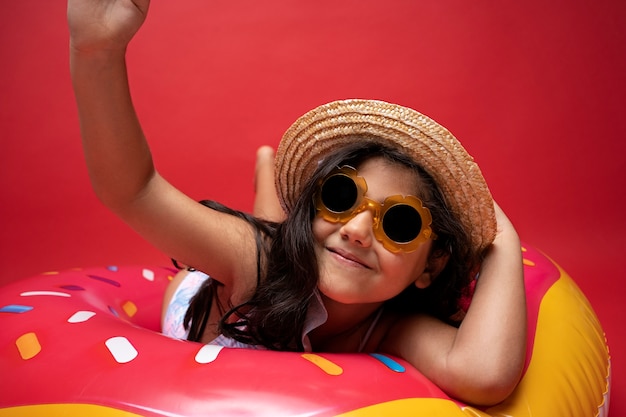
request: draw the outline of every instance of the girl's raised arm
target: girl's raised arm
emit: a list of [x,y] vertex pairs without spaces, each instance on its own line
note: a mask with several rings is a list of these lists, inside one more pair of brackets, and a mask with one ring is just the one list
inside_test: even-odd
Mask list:
[[154,167],[150,150],[137,117],[131,98],[128,82],[125,58],[127,45],[144,22],[149,6],[149,0],[68,0],[68,21],[70,32],[70,68],[77,104],[85,157],[93,188],[102,202],[148,240],[168,255],[213,275],[226,285],[241,278],[247,282],[239,282],[244,288],[249,280],[256,281],[255,250],[253,232],[249,225],[234,217],[213,211],[185,196],[161,177]]
[[392,329],[394,336],[385,342],[384,348],[390,353],[403,357],[412,363],[430,379],[452,396],[471,403],[487,405],[502,401],[511,393],[519,381],[524,364],[526,343],[526,307],[521,248],[520,240],[513,226],[500,208],[495,206],[498,225],[498,233],[482,265],[471,305],[460,327],[456,329],[432,318],[420,316],[402,321]]

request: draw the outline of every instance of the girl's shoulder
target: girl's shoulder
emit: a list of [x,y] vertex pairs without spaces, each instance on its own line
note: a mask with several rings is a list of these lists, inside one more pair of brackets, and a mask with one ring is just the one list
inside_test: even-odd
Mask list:
[[372,335],[371,339],[367,346],[375,351],[381,352],[403,357],[408,346],[414,352],[424,349],[431,350],[434,345],[440,344],[440,341],[449,339],[451,332],[455,332],[456,328],[432,316],[421,313],[404,314],[390,310],[384,313]]

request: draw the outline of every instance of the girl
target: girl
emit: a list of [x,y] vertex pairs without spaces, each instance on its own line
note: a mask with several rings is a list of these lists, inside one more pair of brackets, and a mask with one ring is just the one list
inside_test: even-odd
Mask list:
[[[478,167],[447,129],[412,109],[374,100],[347,100],[326,104],[304,115],[285,134],[276,153],[276,198],[268,191],[266,163],[259,165],[260,204],[266,218],[283,217],[272,201],[280,201],[285,221],[272,222],[231,210],[211,201],[199,205],[172,186],[157,172],[130,97],[125,61],[126,47],[148,14],[148,0],[69,0],[70,56],[72,79],[78,106],[85,157],[93,187],[99,198],[128,224],[167,254],[201,272],[178,277],[166,295],[165,332],[197,341],[244,347],[335,352],[382,352],[404,358],[453,397],[475,404],[494,404],[506,398],[517,384],[524,364],[525,340],[525,306],[520,241],[512,225],[493,201]],[[480,275],[468,312],[460,310],[460,300],[478,271]],[[270,206],[260,202],[269,195]]]

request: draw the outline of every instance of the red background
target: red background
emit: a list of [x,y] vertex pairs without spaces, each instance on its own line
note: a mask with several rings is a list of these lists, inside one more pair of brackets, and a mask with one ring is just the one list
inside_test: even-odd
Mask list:
[[[305,111],[329,100],[353,97],[376,98],[405,104],[428,114],[452,130],[479,162],[495,197],[514,222],[523,240],[547,253],[569,272],[590,299],[607,333],[612,355],[613,373],[611,415],[626,415],[626,365],[622,315],[626,224],[623,213],[626,179],[626,119],[622,115],[626,93],[626,4],[621,0],[575,1],[558,0],[517,2],[321,0],[307,2],[239,0],[229,1],[183,0],[154,2],[147,23],[130,47],[129,62],[134,99],[161,173],[194,198],[214,198],[239,209],[251,209],[254,150],[263,143],[276,145],[289,124]],[[144,242],[100,205],[90,189],[81,153],[76,112],[69,79],[65,1],[21,0],[0,5],[0,231],[1,283],[41,272],[83,266],[118,264],[168,264],[168,259]]]

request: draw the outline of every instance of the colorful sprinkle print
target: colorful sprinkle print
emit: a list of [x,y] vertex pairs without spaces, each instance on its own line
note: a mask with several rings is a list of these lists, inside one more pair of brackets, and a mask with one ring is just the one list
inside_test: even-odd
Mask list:
[[82,323],[87,321],[97,314],[96,313],[91,311],[78,311],[72,315],[68,320],[68,323]]
[[116,287],[120,287],[121,285],[118,281],[104,277],[95,275],[87,275],[89,278],[106,283],[112,285]]
[[126,337],[118,336],[117,337],[113,337],[106,340],[105,344],[109,351],[117,362],[123,364],[130,362],[135,359],[139,355],[136,349]]
[[389,357],[388,356],[376,353],[372,353],[371,356],[377,359],[391,370],[395,372],[399,372],[400,373],[405,372],[406,368],[396,361]]
[[212,345],[203,345],[198,352],[195,357],[195,362],[202,364],[207,364],[212,362],[216,360],[219,354],[223,348],[222,346]]
[[[452,400],[404,361],[382,354],[285,353],[269,351],[227,348],[175,340],[160,334],[161,296],[176,271],[166,268],[110,267],[47,273],[0,289],[0,349],[0,366],[3,376],[0,380],[0,417],[28,415],[73,415],[72,410],[89,410],[101,416],[259,415],[353,416],[402,415],[490,416],[491,409],[477,410]],[[607,346],[592,346],[593,351],[604,354],[587,366],[577,357],[577,365],[553,369],[557,359],[542,365],[534,383],[523,385],[526,391],[543,384],[533,399],[550,391],[549,402],[562,390],[587,386],[583,384],[563,386],[545,383],[553,375],[583,369],[590,379],[601,384],[575,392],[575,403],[586,409],[580,415],[605,415],[610,375]],[[561,271],[535,249],[524,248],[530,330],[537,326],[540,305],[547,291],[563,278]],[[520,415],[534,407],[533,415],[541,415],[541,404],[510,404],[494,410],[494,415]],[[576,325],[594,323],[595,317],[577,303],[565,315]],[[587,336],[577,327],[574,333],[589,342],[603,342],[603,336]],[[529,331],[529,351],[532,356],[534,331]],[[538,338],[557,334],[552,330],[544,333],[537,331]],[[560,318],[557,329],[561,333],[566,326]],[[569,338],[558,332],[560,342]],[[558,307],[569,304],[559,298]],[[521,392],[518,398],[531,398]]]
[[331,361],[319,355],[311,353],[307,353],[300,355],[305,359],[314,364],[327,374],[335,376],[341,375],[343,373],[343,369],[339,366]]
[[136,305],[131,301],[126,301],[122,306],[122,308],[128,317],[132,317],[136,314],[138,309]]
[[25,360],[29,360],[33,358],[41,352],[41,346],[37,337],[35,333],[29,332],[19,337],[16,341],[16,345],[18,349],[20,356]]
[[33,307],[31,306],[19,305],[12,304],[14,305],[8,305],[0,308],[0,313],[12,313],[19,314],[27,312],[33,309]]
[[142,275],[146,280],[150,281],[154,281],[155,277],[155,276],[154,272],[148,269],[143,269],[142,271]]
[[71,297],[71,295],[66,293],[53,291],[27,291],[29,292],[24,292],[19,295],[23,297],[45,296],[66,297]]

